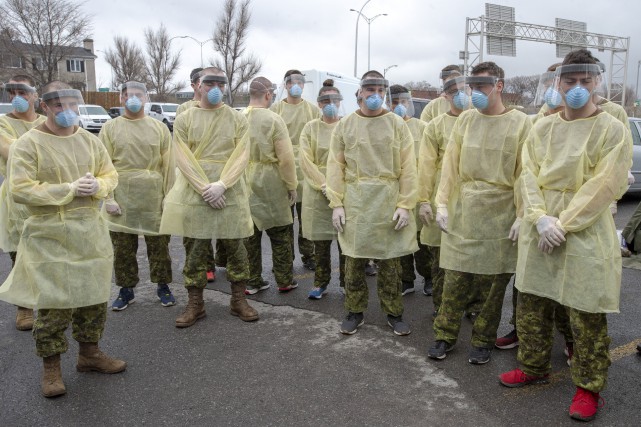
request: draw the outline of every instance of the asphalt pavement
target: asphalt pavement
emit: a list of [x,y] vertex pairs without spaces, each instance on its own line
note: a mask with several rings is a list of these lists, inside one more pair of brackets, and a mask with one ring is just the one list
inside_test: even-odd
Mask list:
[[[180,239],[172,238],[173,290],[179,305],[165,308],[160,305],[151,284],[142,239],[139,252],[141,282],[136,289],[136,302],[123,312],[110,312],[101,346],[108,354],[125,359],[129,365],[125,373],[110,375],[75,372],[77,345],[71,338],[69,352],[62,356],[63,376],[68,394],[53,400],[41,397],[39,390],[43,362],[35,355],[32,334],[15,330],[15,307],[0,301],[0,426],[172,425],[215,426],[332,426],[355,425],[382,426],[450,426],[575,425],[566,414],[575,389],[563,354],[564,340],[557,335],[552,357],[551,384],[512,389],[500,386],[497,375],[516,366],[516,350],[493,350],[491,362],[480,367],[467,363],[471,324],[464,318],[459,341],[444,361],[429,360],[425,354],[433,338],[431,314],[433,310],[431,298],[423,295],[420,277],[416,281],[416,292],[405,297],[405,318],[412,326],[411,336],[395,337],[379,308],[374,277],[367,279],[370,286],[370,302],[363,327],[353,336],[340,335],[339,326],[344,314],[336,270],[327,296],[318,301],[306,298],[313,282],[313,273],[303,268],[298,257],[293,267],[300,288],[286,294],[278,294],[271,271],[271,251],[266,236],[263,240],[264,277],[273,287],[250,298],[261,317],[257,323],[245,323],[228,313],[229,288],[224,269],[218,269],[216,280],[205,293],[207,317],[188,329],[175,329],[174,320],[183,310],[187,298],[182,283],[183,250]],[[641,426],[641,359],[634,350],[641,339],[641,271],[623,269],[620,314],[608,316],[612,358],[608,387],[602,394],[605,404],[592,426]],[[616,224],[621,229],[641,199],[633,198],[620,201]],[[507,292],[499,335],[508,332],[511,309],[511,289]],[[0,278],[5,279],[11,266],[8,254],[0,255]],[[112,300],[118,293],[112,284]]]

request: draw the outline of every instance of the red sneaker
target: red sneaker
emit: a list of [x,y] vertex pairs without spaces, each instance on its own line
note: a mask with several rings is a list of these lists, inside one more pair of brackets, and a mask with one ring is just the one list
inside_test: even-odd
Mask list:
[[214,270],[208,270],[206,273],[207,282],[214,282],[216,278]]
[[507,387],[515,388],[520,387],[527,385],[534,384],[541,384],[548,383],[549,379],[549,375],[547,374],[540,376],[531,376],[524,373],[524,372],[517,368],[517,369],[504,373],[499,376],[499,380],[501,384]]
[[583,421],[589,421],[595,418],[596,415],[599,408],[604,406],[604,400],[600,397],[599,393],[591,392],[578,386],[569,409],[569,414],[571,418]]
[[514,328],[512,331],[502,337],[497,338],[495,342],[495,346],[500,349],[511,349],[517,347],[519,344],[519,339],[517,333]]

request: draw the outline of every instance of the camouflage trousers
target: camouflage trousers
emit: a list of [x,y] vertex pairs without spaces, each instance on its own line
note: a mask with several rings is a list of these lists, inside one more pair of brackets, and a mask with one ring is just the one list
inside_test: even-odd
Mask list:
[[[138,246],[138,235],[118,232],[110,232],[111,239],[114,251],[114,262],[115,282],[117,286],[128,288],[136,287],[139,281],[137,256]],[[151,282],[161,284],[167,284],[172,282],[172,275],[171,260],[169,252],[169,247],[170,235],[160,235],[158,236],[144,236],[145,241],[147,248],[147,255],[150,271],[150,278]]]
[[[401,292],[400,263],[399,258],[391,258],[393,259],[378,260],[377,291],[381,308],[384,313],[394,316],[400,316],[403,312],[403,304]],[[355,258],[345,256],[345,301],[344,306],[347,311],[355,313],[361,313],[367,310],[369,292],[364,269],[369,259]]]
[[72,336],[77,342],[97,343],[102,337],[107,314],[107,302],[100,304],[70,309],[39,309],[33,325],[32,333],[36,343],[36,352],[39,357],[47,357],[64,353],[69,349],[65,331],[71,321],[72,327]]
[[434,311],[438,312],[440,306],[442,302],[443,285],[445,274],[445,270],[441,269],[439,261],[440,257],[440,247],[432,246],[427,246],[428,260],[431,273],[430,272],[433,287],[432,294]]
[[413,283],[416,278],[415,271],[415,264],[416,266],[416,271],[427,281],[431,280],[431,274],[429,262],[429,256],[427,246],[420,243],[420,230],[417,235],[417,239],[419,247],[418,252],[400,257],[401,268],[402,272],[401,277],[402,282],[409,282]]
[[226,267],[227,261],[227,254],[224,246],[220,240],[216,240],[215,251],[215,256],[212,248],[211,256],[212,264],[210,270],[214,271],[216,265],[220,267]]
[[[286,286],[292,283],[293,279],[292,247],[291,244],[291,225],[275,227],[264,230],[270,240],[272,251],[272,256],[273,272],[278,285]],[[249,280],[247,284],[249,286],[259,287],[262,283],[262,255],[261,242],[263,234],[254,224],[254,234],[244,241],[249,265]]]
[[471,344],[475,347],[493,348],[501,316],[504,295],[512,274],[485,275],[468,273],[451,270],[445,270],[445,274],[442,298],[442,302],[433,326],[436,340],[443,340],[450,344],[454,344],[458,338],[462,317],[472,298],[477,292],[483,304],[473,326]]
[[[186,288],[191,287],[204,288],[207,283],[206,271],[211,267],[211,253],[212,243],[210,239],[196,239],[187,237],[183,237],[183,243],[185,250],[185,264],[183,270],[184,284]],[[242,239],[218,239],[227,254],[227,278],[231,283],[245,281],[249,280],[249,269],[246,250]]]
[[[571,367],[572,380],[575,385],[593,392],[599,392],[606,388],[608,369],[611,363],[609,352],[610,338],[608,334],[606,313],[590,313],[568,308],[570,323],[574,340],[574,351]],[[551,369],[550,359],[553,342],[553,335],[554,313],[559,304],[550,299],[521,292],[519,296],[517,314],[517,325],[519,337],[519,346],[517,358],[525,374],[540,376],[549,373]]]
[[[331,248],[332,240],[316,240],[313,241],[315,248],[315,256],[314,256],[316,265],[314,283],[314,287],[326,287],[330,284],[332,270],[331,261]],[[336,242],[339,254],[339,279],[341,288],[345,286],[345,257],[342,253],[339,242],[337,240]]]
[[[554,323],[557,329],[563,336],[566,343],[573,343],[574,341],[572,333],[568,311],[568,308],[556,303],[557,305],[554,310]],[[516,327],[517,305],[519,292],[517,288],[513,286],[512,302],[513,310],[512,316],[509,323]],[[519,331],[517,329],[517,336]]]
[[[296,203],[291,207],[292,211],[292,215],[293,219],[295,216],[294,207],[298,215],[298,238],[297,240],[299,253],[302,261],[305,262],[310,259],[313,259],[315,250],[314,247],[314,242],[303,237],[302,228],[302,203]],[[290,227],[291,239],[292,257],[295,258],[294,245],[294,223]]]

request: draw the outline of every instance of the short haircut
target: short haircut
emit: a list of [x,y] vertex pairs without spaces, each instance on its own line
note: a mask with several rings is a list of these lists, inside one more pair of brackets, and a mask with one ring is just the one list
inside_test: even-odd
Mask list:
[[457,65],[452,64],[447,66],[442,69],[442,72],[446,72],[455,71],[459,73],[461,72],[460,67]]
[[392,85],[390,88],[390,93],[392,94],[405,93],[409,93],[409,90],[405,87],[401,85],[395,84],[397,85]]
[[370,70],[363,74],[363,75],[361,78],[361,80],[368,78],[379,78],[384,79],[384,78],[383,74],[382,74],[376,70]]
[[586,49],[581,49],[569,52],[565,57],[561,65],[582,64],[597,64],[598,61],[594,57],[590,51]]
[[22,74],[18,74],[10,78],[10,80],[14,80],[12,81],[27,83],[30,87],[35,87],[35,82],[33,78],[27,75]]
[[486,72],[491,76],[497,77],[499,80],[503,80],[505,76],[504,70],[495,63],[491,61],[486,61],[488,62],[483,62],[476,65],[471,71],[471,75],[477,75],[481,73]]
[[300,71],[296,69],[290,69],[285,73],[284,77],[285,81],[290,75],[298,74],[300,75],[304,74]]
[[43,95],[50,92],[67,89],[72,89],[72,87],[68,84],[61,81],[55,80],[48,83],[43,86],[41,91]]
[[549,72],[553,72],[557,70],[555,69],[563,64],[561,63],[555,63],[548,67],[547,71]]
[[199,79],[200,75],[200,72],[204,69],[201,67],[197,67],[199,68],[194,68],[190,73],[190,79],[191,83],[197,83]]
[[250,98],[254,99],[256,98],[260,98],[263,94],[268,93],[273,90],[273,85],[271,81],[264,77],[256,77],[251,81],[249,89]]

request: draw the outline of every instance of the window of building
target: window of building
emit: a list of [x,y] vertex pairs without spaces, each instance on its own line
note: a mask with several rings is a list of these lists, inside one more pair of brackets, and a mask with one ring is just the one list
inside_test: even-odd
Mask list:
[[6,68],[23,68],[23,63],[22,58],[16,55],[9,53],[3,53],[0,57],[1,62],[3,67]]
[[46,70],[46,68],[47,68],[45,63],[44,58],[40,57],[33,57],[32,60],[33,69],[38,70]]
[[76,59],[70,59],[66,61],[67,65],[67,71],[71,72],[82,73],[80,72],[85,72],[85,67],[84,60]]

